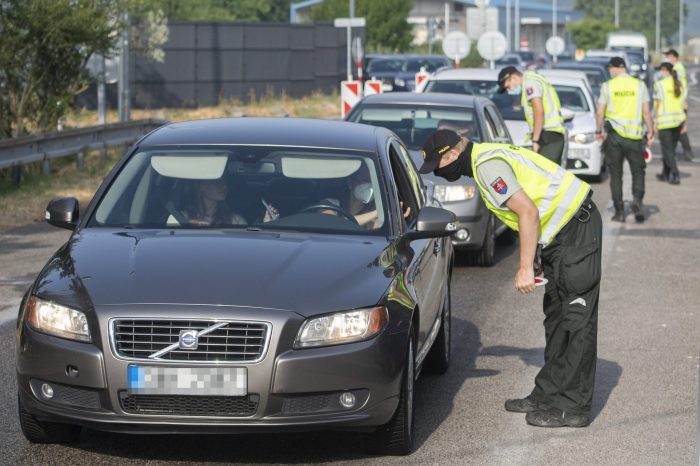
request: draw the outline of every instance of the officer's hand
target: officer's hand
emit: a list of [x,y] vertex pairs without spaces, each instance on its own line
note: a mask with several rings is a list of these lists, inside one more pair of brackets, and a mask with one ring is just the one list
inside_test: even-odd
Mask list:
[[647,137],[647,147],[651,147],[652,144],[654,140],[654,135],[652,134],[648,134]]
[[685,122],[681,127],[680,134],[683,134],[687,133],[687,125]]
[[530,267],[531,268],[520,268],[516,274],[515,279],[515,286],[518,291],[524,294],[530,293],[535,290],[534,270]]
[[533,142],[532,146],[532,150],[535,152],[539,153],[539,152],[541,148],[540,144]]
[[606,135],[604,133],[600,133],[598,134],[597,134],[596,138],[599,144],[600,142],[600,144],[604,143],[605,139],[606,139]]

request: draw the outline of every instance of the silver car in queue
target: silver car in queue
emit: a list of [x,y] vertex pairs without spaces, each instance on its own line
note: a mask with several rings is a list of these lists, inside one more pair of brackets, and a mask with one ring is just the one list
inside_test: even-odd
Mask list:
[[[394,93],[367,96],[358,103],[345,118],[349,121],[383,127],[393,131],[407,147],[416,165],[420,167],[422,160],[421,149],[428,136],[437,129],[450,129],[475,142],[495,142],[512,144],[511,135],[496,105],[488,99],[483,97],[440,93]],[[432,192],[432,197],[445,208],[455,213],[458,219],[458,229],[451,239],[457,251],[465,252],[467,261],[474,265],[489,266],[494,263],[496,243],[512,244],[518,235],[498,220],[486,208],[473,178],[463,177],[453,183],[429,173],[421,177]]]

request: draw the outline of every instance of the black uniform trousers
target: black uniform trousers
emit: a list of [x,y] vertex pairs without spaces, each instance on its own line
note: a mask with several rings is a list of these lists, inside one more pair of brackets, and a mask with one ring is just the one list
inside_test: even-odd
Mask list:
[[602,218],[589,196],[577,213],[541,253],[544,275],[547,280],[543,305],[546,344],[545,349],[545,363],[535,379],[535,387],[531,396],[537,400],[571,413],[586,414],[590,412],[593,394],[597,354],[597,328],[599,291],[601,275]]
[[644,160],[644,144],[643,140],[636,140],[623,137],[616,132],[606,122],[607,133],[607,137],[602,147],[605,156],[605,160],[610,176],[610,184],[613,204],[616,211],[624,211],[624,205],[622,188],[623,166],[624,159],[628,161],[632,177],[632,191],[634,199],[641,202],[645,193],[645,177],[646,163]]
[[563,154],[565,145],[564,135],[563,134],[551,131],[542,131],[540,138],[542,144],[538,153],[560,166]]
[[673,176],[677,177],[679,174],[675,157],[675,150],[680,138],[680,134],[681,126],[678,127],[659,130],[659,139],[661,146],[663,161],[663,167],[662,174],[668,178]]

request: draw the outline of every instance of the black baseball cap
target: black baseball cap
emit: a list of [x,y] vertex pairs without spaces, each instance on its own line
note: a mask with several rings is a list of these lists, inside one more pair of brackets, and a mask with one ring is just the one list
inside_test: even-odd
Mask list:
[[656,70],[661,70],[662,68],[665,69],[670,72],[673,70],[673,64],[669,62],[662,62],[657,68],[656,66]]
[[517,68],[513,66],[506,66],[500,70],[498,77],[498,83],[499,87],[498,92],[500,94],[505,93],[507,89],[505,87],[505,81],[512,75],[519,72]]
[[678,58],[679,56],[678,52],[674,49],[670,49],[662,53],[667,56],[670,55],[674,56],[674,57]]
[[423,146],[422,154],[424,162],[418,172],[422,174],[427,174],[433,172],[438,166],[443,155],[458,144],[461,140],[460,136],[452,130],[442,129],[430,134]]
[[622,67],[626,68],[626,64],[624,60],[620,57],[615,56],[609,59],[607,66],[610,67],[618,68]]

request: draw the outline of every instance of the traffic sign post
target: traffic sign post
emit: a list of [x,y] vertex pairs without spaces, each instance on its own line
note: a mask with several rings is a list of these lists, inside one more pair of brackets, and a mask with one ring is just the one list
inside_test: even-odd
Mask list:
[[455,67],[459,69],[460,61],[468,55],[471,47],[471,41],[466,34],[460,31],[453,31],[448,33],[444,40],[442,45],[443,51],[448,58],[455,60]]
[[352,42],[351,38],[352,32],[351,34],[352,27],[365,27],[365,18],[362,17],[358,18],[353,17],[351,18],[336,18],[334,21],[334,25],[336,28],[340,28],[344,27],[347,28],[347,77],[348,81],[352,81],[351,60],[350,61],[351,54]]
[[553,56],[554,63],[558,62],[557,61],[557,57],[563,53],[565,49],[565,43],[564,39],[558,36],[552,36],[547,39],[545,46],[547,53]]
[[504,35],[498,31],[491,31],[483,34],[479,37],[477,44],[477,50],[482,58],[489,61],[491,70],[495,68],[494,61],[501,58],[505,55],[507,48],[507,41]]
[[364,56],[364,52],[363,47],[362,40],[359,36],[352,40],[352,57],[355,62],[357,67],[357,72],[358,80],[361,84],[363,80],[363,71],[362,64]]
[[348,80],[350,81],[341,81],[341,118],[344,118],[349,112],[359,101],[361,97],[361,84],[357,81]]

